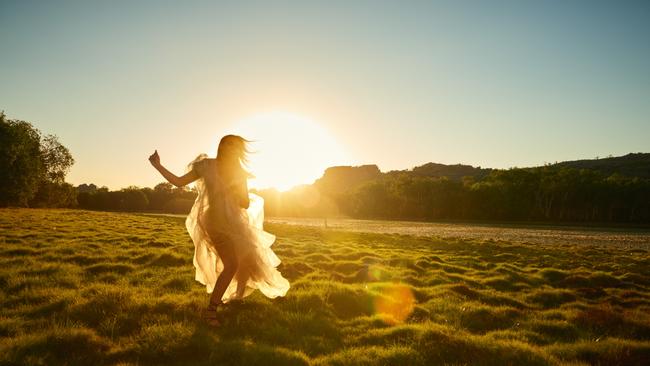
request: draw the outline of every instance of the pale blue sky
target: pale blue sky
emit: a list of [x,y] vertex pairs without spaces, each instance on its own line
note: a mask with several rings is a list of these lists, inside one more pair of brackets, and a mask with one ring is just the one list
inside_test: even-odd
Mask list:
[[86,182],[118,188],[132,184],[150,186],[162,180],[147,164],[146,157],[156,147],[171,169],[178,171],[199,152],[212,150],[216,139],[237,122],[252,115],[273,111],[284,111],[309,118],[328,130],[345,150],[351,164],[376,163],[382,170],[405,169],[430,161],[500,168],[539,165],[549,162],[650,151],[650,2],[646,1],[262,1],[77,1],[0,1],[0,107],[9,117],[30,121],[46,133],[56,133],[77,159],[68,180],[76,184]]

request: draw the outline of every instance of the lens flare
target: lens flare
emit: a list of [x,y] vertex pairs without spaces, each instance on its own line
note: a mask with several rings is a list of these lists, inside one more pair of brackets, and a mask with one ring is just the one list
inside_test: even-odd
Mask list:
[[382,288],[381,295],[376,297],[374,301],[374,306],[376,314],[383,316],[384,321],[389,324],[395,324],[404,322],[412,312],[415,306],[415,298],[409,286],[403,284],[395,283]]
[[386,278],[385,274],[379,266],[371,265],[370,264],[367,268],[367,280],[370,281],[380,281]]

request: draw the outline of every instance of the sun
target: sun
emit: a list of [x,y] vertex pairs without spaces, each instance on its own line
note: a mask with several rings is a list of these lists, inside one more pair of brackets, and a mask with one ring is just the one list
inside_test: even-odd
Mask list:
[[309,184],[321,176],[326,168],[332,166],[350,164],[342,147],[323,126],[309,118],[285,112],[271,112],[251,116],[238,121],[231,129],[232,133],[240,135],[245,138],[253,141],[250,145],[252,152],[249,156],[249,168],[256,178],[249,180],[249,186],[253,188],[276,188],[283,191],[300,184]]

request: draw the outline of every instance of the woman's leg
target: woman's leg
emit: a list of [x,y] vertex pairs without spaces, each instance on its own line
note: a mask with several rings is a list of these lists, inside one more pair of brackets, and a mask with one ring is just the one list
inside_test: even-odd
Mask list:
[[210,299],[210,304],[216,304],[220,303],[223,296],[237,270],[238,264],[234,249],[230,240],[223,238],[219,236],[220,241],[213,241],[216,243],[217,251],[222,261],[224,266],[223,270],[218,277]]
[[244,295],[249,276],[247,270],[243,268],[239,268],[239,270],[236,275],[237,285],[236,297],[241,299]]

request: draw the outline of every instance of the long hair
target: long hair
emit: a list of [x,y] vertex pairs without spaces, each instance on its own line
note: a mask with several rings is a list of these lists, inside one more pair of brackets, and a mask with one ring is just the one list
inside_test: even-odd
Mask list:
[[237,135],[226,135],[220,140],[217,155],[217,161],[220,167],[222,173],[228,181],[231,181],[252,178],[253,176],[247,169],[248,155],[251,151],[248,149],[248,145],[251,141]]

